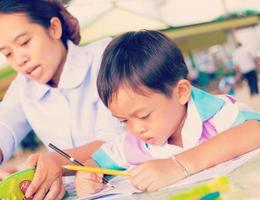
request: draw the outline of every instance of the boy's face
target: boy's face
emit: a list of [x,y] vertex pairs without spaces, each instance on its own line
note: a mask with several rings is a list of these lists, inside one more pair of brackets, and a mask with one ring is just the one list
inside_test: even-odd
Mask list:
[[186,111],[186,104],[188,100],[185,102],[181,100],[179,96],[175,94],[175,90],[173,87],[173,93],[171,97],[168,97],[163,94],[149,91],[147,96],[134,92],[131,88],[127,87],[120,87],[117,94],[112,99],[108,106],[114,116],[120,120],[121,122],[125,124],[129,131],[137,137],[149,144],[156,145],[161,145],[168,141],[172,137],[180,137],[180,132],[182,121],[184,118]]
[[18,72],[26,75],[30,78],[40,83],[46,83],[54,77],[61,67],[66,57],[61,48],[60,34],[56,31],[60,31],[60,30],[55,20],[51,21],[51,25],[49,29],[47,29],[36,23],[31,22],[27,15],[22,13],[13,13],[11,14],[0,14],[0,24],[1,28],[0,41],[0,52],[6,56],[7,60],[11,66],[13,68]]

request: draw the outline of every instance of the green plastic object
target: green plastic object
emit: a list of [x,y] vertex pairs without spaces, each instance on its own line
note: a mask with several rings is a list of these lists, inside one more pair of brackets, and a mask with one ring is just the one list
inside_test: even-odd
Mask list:
[[21,200],[24,198],[24,194],[22,191],[21,187],[23,187],[27,184],[31,182],[35,173],[35,169],[33,168],[29,168],[24,170],[23,170],[12,174],[0,182],[0,199],[14,199]]
[[197,200],[206,195],[213,192],[217,191],[220,193],[224,193],[229,191],[230,190],[230,186],[228,178],[225,176],[221,176],[221,177],[210,180],[204,183],[193,187],[177,194],[173,195],[168,198],[168,200]]

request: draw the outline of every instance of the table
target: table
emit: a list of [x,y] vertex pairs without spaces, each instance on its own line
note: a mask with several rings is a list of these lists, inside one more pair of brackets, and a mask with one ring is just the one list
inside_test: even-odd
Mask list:
[[[260,154],[257,154],[254,158],[250,160],[227,175],[229,179],[231,184],[230,183],[231,190],[230,192],[222,195],[223,200],[260,200]],[[167,189],[158,191],[150,193],[145,193],[132,195],[127,197],[123,197],[113,198],[115,200],[152,200],[161,200],[168,199],[172,195],[184,190],[169,188]],[[66,198],[66,200],[73,200],[76,198]],[[102,200],[106,198],[102,198]]]
[[[228,193],[223,195],[223,199],[226,200],[260,200],[260,154],[258,154],[258,155],[229,174],[228,177],[231,183],[231,191]],[[165,190],[156,192],[136,195],[134,195],[127,197],[122,198],[125,200],[161,200],[166,199],[173,194],[176,193],[180,192],[180,190],[170,188]],[[115,198],[115,200],[119,200],[121,198]]]

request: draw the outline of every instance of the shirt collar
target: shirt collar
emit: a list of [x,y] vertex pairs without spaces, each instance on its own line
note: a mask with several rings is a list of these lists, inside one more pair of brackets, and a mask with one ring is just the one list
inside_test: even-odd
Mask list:
[[201,121],[199,113],[194,102],[192,98],[191,98],[188,103],[187,110],[187,116],[184,123],[181,133],[183,145],[183,147],[178,146],[173,144],[168,144],[167,142],[164,144],[160,146],[156,145],[148,145],[149,150],[154,157],[159,158],[167,158],[174,154],[174,155],[180,153],[197,145],[202,131],[202,121]]
[[[70,41],[68,41],[68,47],[67,56],[63,69],[58,86],[58,88],[65,89],[69,89],[74,88],[81,84],[89,68],[87,65],[88,65],[87,60],[87,55],[83,50],[82,52],[82,47],[77,46],[75,45]],[[37,82],[26,77],[27,87],[28,94],[31,98],[40,100],[39,99],[43,98],[44,95],[49,92],[50,88],[51,90],[53,88],[49,86],[50,85],[37,83]]]
[[192,90],[191,95],[195,105],[200,115],[201,120],[204,121],[208,120],[209,119],[215,115],[223,106],[225,103],[225,101],[217,97],[216,96],[201,90],[195,87],[192,87]]
[[188,149],[197,145],[202,132],[202,123],[201,118],[195,103],[192,97],[188,103],[187,110],[187,116],[184,123],[183,127],[181,131],[183,145],[183,149]]
[[30,98],[31,99],[38,100],[42,98],[50,89],[51,87],[49,85],[45,84],[41,84],[31,79],[30,79],[24,75],[18,75],[21,77],[25,80],[25,92],[26,96]]
[[81,84],[89,68],[87,60],[87,54],[84,50],[83,52],[81,47],[75,45],[70,41],[68,41],[68,52],[67,57],[60,79],[58,86],[59,88],[63,88],[68,89],[74,88]]
[[185,150],[195,146],[199,143],[199,138],[201,137],[203,125],[203,122],[211,118],[222,108],[225,103],[225,101],[211,94],[194,87],[192,87],[191,99],[190,100],[188,104],[187,111],[187,115],[182,131],[183,146]]
[[[203,125],[203,122],[209,119],[215,115],[224,105],[225,101],[211,94],[194,87],[192,87],[192,94],[187,107],[187,115],[181,132],[183,144],[183,148],[178,146],[174,145],[167,144],[169,143],[164,144],[164,148],[167,149],[166,152],[170,152],[175,154],[187,149],[189,149],[199,144],[199,138],[201,137]],[[157,147],[149,144],[150,151],[151,151],[155,154]],[[171,151],[168,150],[171,149]],[[164,154],[167,155],[169,154]]]

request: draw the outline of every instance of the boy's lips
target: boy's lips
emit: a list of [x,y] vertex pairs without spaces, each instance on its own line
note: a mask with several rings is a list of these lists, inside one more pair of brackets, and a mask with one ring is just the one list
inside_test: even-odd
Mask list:
[[142,140],[146,141],[144,142],[150,144],[154,144],[155,142],[155,138],[151,137],[149,138],[142,138]]

